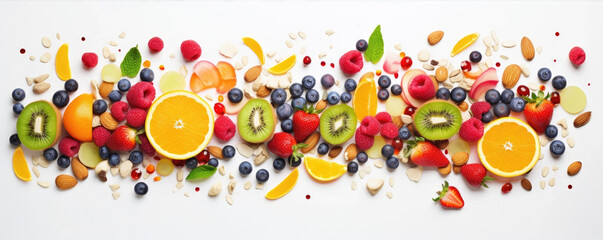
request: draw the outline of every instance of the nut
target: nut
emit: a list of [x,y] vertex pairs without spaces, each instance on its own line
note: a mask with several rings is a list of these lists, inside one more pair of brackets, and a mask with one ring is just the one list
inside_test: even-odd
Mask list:
[[108,164],[108,160],[103,160],[96,165],[95,169],[94,169],[97,174],[101,172],[101,171],[105,171],[106,172],[110,170],[110,165]]
[[244,75],[244,80],[247,82],[252,82],[256,80],[260,75],[262,71],[262,69],[261,65],[257,65],[248,69],[246,73]]
[[325,100],[321,100],[316,103],[315,110],[320,111],[320,110],[324,110],[325,109],[327,105],[327,101]]
[[459,166],[453,166],[452,168],[454,173],[456,174],[460,173],[460,171],[461,167]]
[[308,146],[301,148],[301,152],[304,153],[306,153],[312,150],[317,144],[320,138],[320,133],[318,132],[314,132],[303,142],[308,145]]
[[256,95],[261,98],[269,96],[271,92],[271,90],[264,85],[263,85],[257,90]]
[[221,192],[222,188],[222,184],[221,182],[217,182],[215,183],[214,183],[208,192],[208,196],[209,196],[213,197],[218,195]]
[[567,173],[569,176],[573,176],[575,175],[581,170],[582,164],[580,161],[575,161],[568,166]]
[[64,190],[70,189],[77,185],[77,180],[75,177],[68,175],[63,174],[58,176],[57,176],[55,180],[55,183],[58,188]]
[[581,127],[587,124],[589,121],[591,117],[591,111],[587,111],[589,112],[585,112],[576,117],[574,121],[574,127],[577,128]]
[[448,138],[443,140],[435,140],[434,143],[439,149],[444,149],[448,146],[449,142]]
[[49,75],[50,74],[44,74],[40,75],[34,78],[34,83],[38,83],[43,82],[47,79],[48,79]]
[[446,67],[440,66],[442,67],[437,68],[435,73],[435,77],[438,82],[442,82],[448,79],[448,71]]
[[37,94],[41,94],[48,90],[50,87],[50,83],[46,82],[42,82],[34,84],[33,88],[33,92]]
[[127,161],[123,159],[122,159],[120,164],[118,166],[120,176],[123,178],[130,175],[131,173],[132,168],[133,164],[131,161]]
[[341,152],[342,151],[342,147],[340,146],[336,146],[334,147],[329,151],[328,155],[330,158],[334,158],[338,156]]
[[532,187],[532,185],[530,181],[528,179],[524,178],[521,180],[521,184],[522,188],[523,188],[527,191],[531,191]]
[[358,152],[356,144],[353,143],[347,146],[344,152],[344,158],[346,161],[350,161],[356,158]]
[[402,120],[401,116],[393,116],[392,118],[392,122],[398,127],[396,128],[400,128],[404,126],[404,122]]
[[109,112],[104,112],[100,117],[100,121],[102,126],[109,130],[115,130],[118,126],[119,122],[115,119],[113,117]]
[[459,109],[463,112],[467,111],[468,107],[469,107],[467,103],[463,101],[462,103],[458,104]]
[[507,66],[504,71],[502,77],[502,83],[505,88],[510,89],[514,87],[517,83],[521,75],[521,67],[516,64],[512,64],[508,66]]
[[522,54],[527,61],[531,61],[534,58],[535,54],[535,49],[530,39],[524,36],[521,41],[521,48]]
[[456,152],[452,157],[452,161],[455,166],[462,166],[467,163],[469,158],[469,154],[465,152]]
[[449,164],[445,167],[438,168],[438,172],[443,176],[446,176],[450,174],[452,169],[452,165],[450,164]]
[[88,176],[88,170],[80,161],[77,157],[73,157],[71,163],[71,167],[74,175],[77,179],[81,180],[85,180]]
[[114,88],[114,83],[105,82],[103,81],[98,87],[99,94],[100,94],[102,98],[107,98],[109,94]]
[[210,154],[211,155],[219,159],[223,159],[224,158],[222,153],[222,149],[220,147],[214,146],[208,146],[207,149]]
[[366,185],[368,190],[372,195],[376,195],[382,187],[384,183],[384,180],[382,179],[374,178],[366,180],[368,181]]
[[444,33],[443,31],[434,31],[428,35],[427,40],[430,45],[434,45],[438,43],[443,37]]

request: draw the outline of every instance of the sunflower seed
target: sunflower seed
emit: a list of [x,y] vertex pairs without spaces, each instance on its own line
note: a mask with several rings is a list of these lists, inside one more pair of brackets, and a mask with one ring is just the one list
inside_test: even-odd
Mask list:
[[539,160],[542,160],[544,157],[544,155],[542,151],[540,151]]
[[218,181],[214,183],[208,192],[208,196],[209,196],[213,197],[218,195],[221,192],[222,188],[222,183]]
[[334,34],[335,33],[334,30],[328,29],[330,30],[326,30],[325,33],[327,36],[330,36]]
[[218,168],[218,173],[219,171],[220,175],[224,176],[225,174],[225,172],[224,165],[220,165]]
[[543,180],[541,180],[539,184],[540,184],[541,189],[544,190],[545,186],[546,186],[546,182]]
[[44,188],[46,188],[50,187],[50,182],[44,181],[42,181],[38,180],[37,183],[38,185]]
[[492,45],[493,40],[491,36],[487,36],[487,34],[483,39],[483,41],[484,45],[488,48],[490,48]]
[[44,168],[47,168],[49,166],[49,162],[44,158],[41,156],[39,156],[37,157],[38,161],[37,159],[39,166],[40,166]]
[[500,58],[504,60],[508,60],[510,58],[508,56],[504,55],[500,55]]
[[42,45],[46,48],[50,48],[51,46],[51,40],[49,38],[45,37],[44,36],[41,40]]
[[383,168],[384,166],[384,161],[380,159],[378,159],[378,160],[374,162],[374,166],[378,168]]
[[116,54],[114,53],[110,53],[109,58],[109,59],[111,62],[115,62],[116,60]]
[[182,189],[184,185],[183,182],[177,182],[176,184],[176,188],[180,190],[181,189]]
[[535,82],[531,82],[529,83],[528,84],[528,88],[529,88],[533,91],[538,91],[539,89],[539,84]]
[[38,168],[36,166],[32,166],[32,170],[37,178],[39,178],[40,174]]
[[536,49],[537,53],[540,54],[541,54],[542,50],[542,46],[537,46]]
[[548,143],[548,139],[544,136],[540,135],[539,138],[541,146],[543,146],[543,147]]
[[148,172],[144,171],[143,170],[142,178],[146,180],[147,179],[151,176],[150,175]]
[[425,70],[429,71],[433,71],[435,69],[434,66],[431,65],[427,63],[424,63],[422,66]]
[[357,180],[353,179],[355,180],[352,180],[351,184],[351,188],[354,192],[357,188]]
[[104,48],[103,46],[102,53],[103,57],[106,59],[108,59],[111,53],[109,47],[105,46]]
[[172,54],[169,55],[169,57],[173,59],[174,57],[175,59],[176,55],[172,53]]
[[560,126],[564,129],[567,129],[567,122],[565,118],[560,119],[557,123]]
[[298,32],[299,37],[302,39],[306,39],[307,37],[307,35],[305,33],[300,31],[301,32]]
[[522,73],[525,77],[529,77],[530,76],[530,72],[528,67],[525,63],[521,63],[520,66],[521,71]]
[[490,56],[492,56],[492,48],[490,47],[488,47],[485,52],[485,55],[489,57]]
[[102,171],[106,171],[105,172],[109,171],[110,167],[108,163],[108,160],[104,160],[100,162],[99,162],[95,168],[95,173],[97,174]]
[[237,151],[241,156],[242,156],[246,158],[250,158],[251,157],[253,153],[253,149],[248,145],[244,143],[239,143],[236,145]]
[[40,58],[40,62],[44,63],[48,63],[51,59],[52,55],[48,52],[47,52],[43,54],[42,55]]
[[257,183],[255,189],[258,190],[262,190],[264,188],[264,184],[262,183]]
[[118,46],[118,43],[115,41],[110,41],[109,43],[110,45],[116,47],[114,46]]
[[322,59],[327,56],[327,53],[323,51],[324,52],[320,52],[318,56],[319,59]]
[[556,171],[560,168],[556,165],[554,165],[552,168],[553,171]]
[[504,41],[500,44],[504,47],[507,48],[512,48],[516,46],[516,43],[513,41]]
[[249,60],[248,56],[242,56],[241,59],[241,63],[244,67],[245,66],[247,65]]
[[427,49],[423,49],[418,53],[417,58],[419,61],[424,62],[428,61],[430,58],[430,53]]
[[233,57],[237,54],[239,50],[238,47],[230,42],[228,42],[224,44],[219,48],[219,53],[223,56],[228,58],[232,58]]
[[393,47],[397,50],[400,51],[402,51],[402,47],[401,44],[397,44]]
[[182,182],[184,177],[184,171],[183,173],[182,169],[178,169],[177,174],[176,173],[177,180],[178,182]]
[[233,204],[233,199],[231,195],[226,195],[225,199],[228,204],[231,205]]
[[235,63],[235,67],[234,65],[235,70],[239,70],[243,69],[243,65],[239,62]]
[[190,194],[187,192],[183,194],[185,197],[190,197]]
[[120,197],[120,193],[118,192],[113,192],[112,195],[113,199],[116,200]]
[[393,188],[395,184],[395,179],[392,177],[389,178],[389,183],[390,187],[392,187]]
[[122,160],[118,167],[119,168],[119,172],[122,178],[124,178],[129,175],[131,174],[131,170],[133,165],[131,161],[123,159]]
[[575,141],[572,137],[568,137],[567,139],[567,143],[570,148],[573,148],[575,145]]
[[119,172],[119,168],[117,166],[115,167],[110,168],[110,173],[111,171],[112,176],[116,176]]
[[127,33],[124,32],[120,33],[119,38],[123,39],[124,37],[125,39],[126,34]]
[[418,167],[408,168],[406,171],[407,176],[409,179],[410,180],[415,182],[419,182],[421,178],[423,168],[421,167],[423,166],[416,166]]
[[569,135],[569,131],[566,129],[562,129],[561,133],[563,138],[565,138]]
[[247,181],[244,185],[244,189],[247,190],[249,190],[250,189],[252,185],[251,181]]
[[234,190],[236,186],[236,182],[237,181],[233,180],[231,181],[230,181],[227,187],[229,194],[233,194]]
[[548,176],[549,170],[548,166],[545,166],[541,171],[542,177],[544,177],[544,178]]
[[60,41],[61,37],[60,33],[56,33],[56,37],[58,41],[59,39]]
[[555,178],[551,178],[548,183],[548,185],[552,187],[553,186],[555,185]]
[[268,58],[271,58],[275,56],[276,54],[276,52],[274,51],[269,51],[271,52],[267,52],[266,54]]
[[390,191],[386,193],[386,196],[390,199],[394,198],[393,197],[393,192]]
[[493,29],[491,32],[491,36],[494,41],[494,42],[497,46],[500,42],[499,38],[498,38],[496,33]]
[[184,65],[182,65],[179,70],[180,74],[186,78],[188,74],[188,70],[186,66]]

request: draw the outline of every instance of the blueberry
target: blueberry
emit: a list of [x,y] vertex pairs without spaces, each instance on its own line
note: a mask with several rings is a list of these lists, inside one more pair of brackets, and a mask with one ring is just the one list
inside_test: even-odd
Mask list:
[[285,103],[277,107],[276,112],[279,119],[282,120],[289,118],[293,113],[293,109],[291,105],[287,103]]
[[493,115],[492,111],[489,111],[484,113],[483,112],[481,120],[483,123],[487,123],[491,122],[494,118],[494,113]]
[[69,93],[77,91],[79,87],[79,85],[77,81],[73,79],[68,79],[64,84],[64,89]]
[[284,103],[285,103],[287,96],[287,94],[285,90],[281,88],[279,88],[272,91],[271,96],[271,101],[275,106],[279,106]]
[[243,93],[241,89],[237,88],[232,88],[227,94],[228,100],[232,103],[238,103],[242,101],[243,97]]
[[347,92],[353,92],[357,88],[357,84],[355,80],[350,78],[351,79],[347,79],[344,84],[344,87]]
[[129,160],[134,164],[132,165],[137,165],[141,163],[142,163],[143,159],[143,155],[141,151],[137,150],[135,150],[131,152],[129,156]]
[[500,102],[493,106],[493,112],[496,117],[500,118],[509,116],[510,112],[510,109],[508,105],[504,103]]
[[58,153],[56,149],[52,148],[48,148],[43,151],[44,160],[45,158],[48,161],[53,161],[57,159],[58,155]]
[[283,132],[293,133],[293,124],[291,119],[284,119],[286,120],[282,120],[280,125]]
[[386,157],[387,158],[393,156],[394,152],[394,150],[393,146],[389,144],[386,144],[382,147],[381,152],[382,156]]
[[100,115],[106,111],[108,107],[108,106],[105,100],[99,99],[100,100],[95,100],[93,104],[93,114],[96,115]]
[[109,147],[103,146],[99,148],[99,157],[104,160],[108,159],[109,158],[110,152],[108,148]]
[[317,153],[320,155],[324,155],[328,153],[329,149],[329,147],[327,143],[321,143],[317,148]]
[[12,98],[16,101],[22,101],[25,97],[26,95],[24,90],[20,88],[17,88],[12,91]]
[[19,138],[17,133],[14,133],[16,134],[12,134],[9,138],[9,141],[11,145],[16,147],[22,144],[21,143],[21,142]]
[[521,112],[524,110],[525,106],[526,103],[524,99],[520,97],[516,97],[512,99],[509,105],[510,109],[515,112]]
[[557,90],[561,90],[565,88],[566,86],[566,80],[564,76],[558,75],[559,76],[555,76],[552,80],[552,86]]
[[537,75],[539,79],[539,80],[544,81],[549,81],[552,75],[551,70],[547,68],[541,68],[540,70],[539,68]]
[[504,103],[509,104],[514,97],[514,91],[513,91],[509,89],[504,89],[500,95],[500,101]]
[[108,164],[112,167],[118,166],[120,164],[121,160],[120,155],[117,153],[111,153],[109,156],[108,160]]
[[553,125],[549,125],[545,130],[545,135],[549,138],[554,138],[558,135],[558,131],[557,127]]
[[398,84],[392,84],[390,90],[392,95],[398,96],[399,95],[402,93],[402,89],[400,85]]
[[139,182],[135,184],[134,189],[135,193],[140,196],[143,196],[147,194],[148,192],[148,185],[146,183],[142,182]]
[[463,102],[466,98],[466,92],[463,88],[459,87],[456,87],[451,90],[451,98],[454,102],[459,103]]
[[319,98],[319,94],[318,91],[314,90],[315,89],[310,89],[310,90],[306,92],[306,98],[307,102],[314,103],[318,102]]
[[152,82],[154,79],[154,74],[152,70],[148,68],[144,68],[140,73],[140,79],[143,81],[148,82]]
[[240,174],[245,176],[250,174],[252,171],[252,165],[247,161],[242,161],[239,166],[239,170]]
[[126,92],[130,89],[131,85],[130,81],[127,79],[121,79],[117,84],[119,91]]
[[382,101],[384,101],[388,99],[389,97],[389,91],[387,89],[383,88],[378,91],[378,99]]
[[358,171],[359,166],[357,162],[352,161],[347,164],[347,172],[353,174],[357,173]]
[[439,88],[436,93],[436,98],[439,99],[446,100],[450,99],[451,95],[451,93],[449,89],[445,88]]
[[563,154],[565,150],[565,146],[563,142],[559,140],[555,140],[550,143],[550,150],[553,155],[558,156],[562,155]]
[[289,86],[289,90],[292,98],[302,97],[304,90],[303,86],[299,83],[294,83]]
[[329,92],[326,99],[329,104],[334,105],[338,104],[340,100],[340,97],[338,93],[334,91],[330,91],[332,92]]
[[390,157],[386,160],[386,164],[389,169],[394,169],[398,168],[399,164],[400,164],[398,159],[395,157]]
[[366,163],[368,160],[368,156],[365,152],[361,152],[357,154],[356,159],[357,159],[359,163]]
[[68,105],[69,101],[69,96],[66,90],[60,90],[56,92],[55,92],[52,98],[52,101],[55,106],[59,108],[62,108]]
[[117,90],[114,90],[109,93],[108,97],[111,102],[116,102],[121,100],[122,98],[122,94],[121,92]]
[[256,178],[258,182],[262,183],[266,182],[269,178],[269,172],[265,169],[261,169],[256,172]]
[[397,135],[401,138],[399,139],[405,140],[409,139],[411,136],[410,130],[405,126],[404,126],[399,129],[399,135]]
[[368,46],[368,44],[366,40],[362,39],[361,39],[356,42],[356,48],[357,50],[362,52],[366,50]]
[[385,75],[381,75],[378,80],[378,84],[380,88],[384,89],[388,88],[391,84],[391,80],[389,76]]
[[314,77],[310,75],[307,75],[302,78],[302,85],[306,90],[310,90],[311,89],[315,86],[316,82],[316,81]]
[[472,51],[470,54],[469,58],[471,62],[476,63],[480,62],[482,58],[482,56],[480,52],[478,51]]
[[222,150],[222,154],[224,158],[232,158],[234,157],[236,152],[235,148],[231,145],[225,145]]
[[14,113],[18,115],[23,111],[24,107],[22,103],[18,102],[19,103],[15,103],[12,108]]
[[286,165],[286,161],[282,158],[276,158],[273,162],[273,166],[275,170],[280,170],[284,169]]
[[340,96],[340,98],[341,102],[346,103],[350,102],[352,98],[352,95],[348,92],[343,92]]
[[291,103],[293,108],[296,109],[303,109],[306,103],[306,102],[305,98],[301,97],[296,97],[298,98],[293,98],[292,102]]
[[60,168],[64,169],[69,167],[71,162],[70,158],[64,155],[61,155],[57,160],[57,164]]
[[499,92],[495,89],[491,89],[487,91],[485,95],[485,100],[491,104],[492,105],[493,105],[499,102],[501,98],[501,96]]
[[297,167],[301,165],[302,160],[298,158],[295,158],[293,155],[289,157],[287,161],[288,161],[288,164],[292,167]]
[[213,166],[214,167],[218,167],[218,163],[219,164],[217,159],[215,158],[210,158],[207,163],[207,165]]
[[196,168],[198,164],[198,160],[196,158],[192,157],[188,159],[187,159],[185,163],[185,165],[187,168],[192,170],[192,169]]
[[328,89],[334,85],[335,81],[334,77],[330,74],[326,74],[321,77],[321,84],[324,88]]

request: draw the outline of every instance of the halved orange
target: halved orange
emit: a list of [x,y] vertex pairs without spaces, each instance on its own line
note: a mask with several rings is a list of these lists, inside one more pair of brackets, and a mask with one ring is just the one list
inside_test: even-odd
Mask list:
[[82,94],[77,97],[68,105],[63,114],[63,124],[69,135],[78,140],[82,142],[92,142],[92,130],[93,106],[94,98],[92,94],[86,94]]
[[535,165],[539,158],[541,149],[538,136],[534,130],[526,123],[516,118],[509,117],[500,118],[488,124],[485,130],[484,136],[478,141],[478,155],[483,165],[491,172],[499,176],[506,177],[512,177],[521,175],[529,171]]
[[354,92],[352,102],[353,108],[356,114],[358,121],[362,121],[364,117],[369,116],[374,116],[377,112],[377,108],[378,102],[376,86],[374,79],[375,75],[371,72],[367,72],[361,77],[357,88]]
[[338,178],[344,174],[347,170],[347,166],[332,161],[306,156],[304,159],[305,166],[307,171],[311,177],[320,182],[329,182],[334,180]]
[[157,98],[150,108],[145,123],[145,130],[149,141],[154,148],[163,156],[173,159],[186,159],[195,156],[205,148],[209,142],[212,136],[214,127],[214,118],[212,110],[209,104],[197,95],[192,92],[181,90],[166,93]]

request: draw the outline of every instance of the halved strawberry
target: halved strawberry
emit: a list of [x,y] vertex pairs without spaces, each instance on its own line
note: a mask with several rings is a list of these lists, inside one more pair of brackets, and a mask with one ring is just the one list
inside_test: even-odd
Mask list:
[[457,188],[453,186],[449,186],[448,182],[446,180],[444,185],[443,183],[442,186],[442,191],[438,191],[439,196],[437,198],[431,199],[436,202],[439,201],[442,206],[449,208],[455,208],[459,209],[463,207],[464,205],[464,201],[460,193]]
[[442,152],[439,148],[432,143],[420,137],[415,137],[415,140],[408,141],[405,149],[404,150],[404,155],[410,159],[412,163],[420,166],[427,167],[444,167],[451,163],[448,159]]

